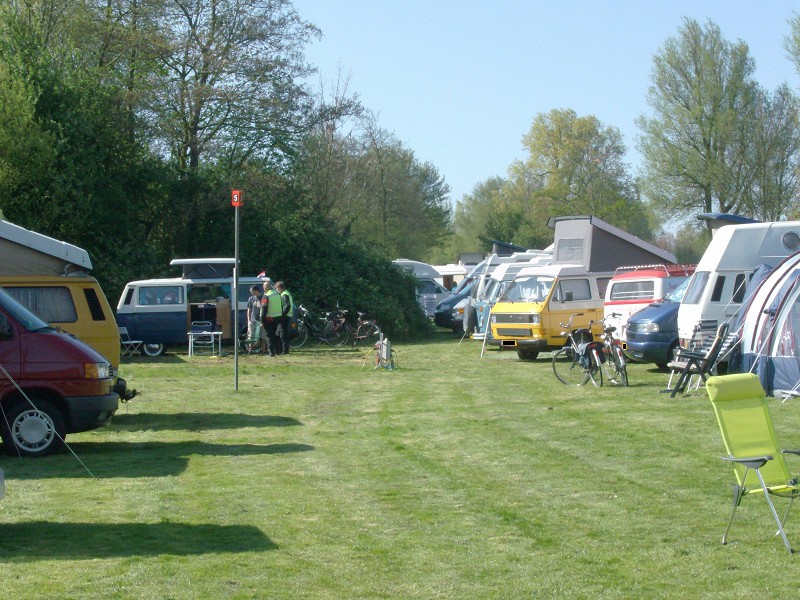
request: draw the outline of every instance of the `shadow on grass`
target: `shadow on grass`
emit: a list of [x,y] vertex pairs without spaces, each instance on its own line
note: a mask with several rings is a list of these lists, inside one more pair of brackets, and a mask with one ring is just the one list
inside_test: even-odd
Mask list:
[[[217,444],[191,441],[187,442],[142,442],[138,443],[116,442],[78,442],[70,444],[72,450],[97,478],[128,478],[176,476],[185,471],[191,456],[233,456],[280,455],[313,451],[315,447],[304,444],[285,443],[277,444]],[[9,457],[1,463],[9,480],[23,480],[82,477],[89,476],[78,461],[67,451],[57,455],[33,459],[22,459]]]
[[93,559],[117,557],[168,555],[196,555],[210,553],[258,552],[279,548],[261,530],[252,526],[172,523],[168,522],[151,524],[135,523],[110,524],[102,523],[62,523],[42,521],[0,524],[0,556],[5,560],[25,562],[46,559]]
[[180,355],[178,354],[168,352],[157,357],[151,357],[144,355],[137,355],[125,357],[120,359],[121,364],[133,363],[144,364],[173,364],[186,363],[188,358],[187,354]]
[[168,414],[152,413],[124,414],[116,413],[109,428],[126,431],[157,430],[177,430],[194,431],[256,427],[278,427],[299,426],[303,424],[293,418],[269,415],[253,415],[229,413],[172,413]]

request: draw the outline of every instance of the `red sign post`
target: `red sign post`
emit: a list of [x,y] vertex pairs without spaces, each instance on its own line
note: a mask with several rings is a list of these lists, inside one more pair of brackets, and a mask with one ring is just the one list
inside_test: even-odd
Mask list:
[[242,198],[241,193],[239,190],[232,190],[232,198],[231,205],[235,207],[243,206],[242,202]]

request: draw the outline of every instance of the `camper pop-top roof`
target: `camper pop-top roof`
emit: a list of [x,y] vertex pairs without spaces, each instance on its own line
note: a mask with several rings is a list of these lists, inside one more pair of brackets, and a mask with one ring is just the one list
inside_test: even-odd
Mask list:
[[76,246],[21,227],[4,220],[0,220],[0,251],[4,260],[0,262],[0,276],[53,275],[63,275],[78,272],[85,272],[93,268],[87,251]]

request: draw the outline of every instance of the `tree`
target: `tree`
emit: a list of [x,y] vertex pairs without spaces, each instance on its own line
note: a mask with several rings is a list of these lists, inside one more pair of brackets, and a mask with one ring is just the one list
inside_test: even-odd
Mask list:
[[499,193],[506,182],[502,177],[492,177],[475,185],[471,194],[465,194],[461,200],[456,203],[454,215],[454,228],[456,239],[456,247],[465,252],[475,252],[480,251],[487,252],[491,250],[491,240],[496,239],[492,219]]
[[745,212],[760,220],[767,221],[774,221],[798,215],[798,165],[800,165],[800,129],[798,119],[800,108],[797,97],[793,95],[786,85],[781,85],[772,96],[765,92],[761,92],[756,109],[756,116],[754,120],[753,154],[749,164],[753,170],[751,190],[745,201]]
[[277,156],[290,151],[297,139],[309,96],[299,81],[313,70],[303,60],[302,49],[308,41],[319,34],[317,28],[301,19],[289,0],[164,0],[163,11],[158,20],[161,27],[160,46],[155,49],[164,74],[149,107],[157,125],[159,138],[182,168],[197,169],[203,155],[208,153],[236,170],[251,157]]
[[758,104],[758,88],[753,79],[754,63],[744,42],[731,43],[723,39],[718,27],[710,22],[703,28],[694,20],[686,19],[677,36],[668,40],[654,59],[652,83],[646,99],[653,112],[651,117],[642,116],[636,121],[642,133],[639,144],[644,160],[646,194],[665,216],[672,217],[702,211],[738,212],[746,208],[754,176],[750,164]]
[[564,215],[594,215],[616,226],[642,237],[650,238],[650,231],[646,211],[639,199],[624,162],[625,148],[618,128],[605,126],[594,116],[580,117],[572,110],[553,110],[548,113],[537,115],[529,132],[522,139],[528,154],[527,160],[515,162],[510,168],[507,182],[500,194],[511,211],[521,212],[515,243],[532,247],[541,247],[552,242],[552,233],[546,226],[549,217]]

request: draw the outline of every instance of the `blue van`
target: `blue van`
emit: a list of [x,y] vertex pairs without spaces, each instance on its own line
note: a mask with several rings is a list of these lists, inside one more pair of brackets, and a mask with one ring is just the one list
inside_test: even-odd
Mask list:
[[690,277],[661,301],[652,303],[630,317],[627,323],[625,355],[633,361],[647,363],[654,363],[661,369],[665,369],[679,343],[678,336],[678,311],[682,300],[691,279]]
[[[119,327],[126,327],[130,338],[143,341],[142,350],[147,356],[160,356],[170,345],[187,345],[187,335],[193,321],[211,321],[222,333],[222,342],[235,339],[233,328],[234,319],[231,299],[233,284],[232,270],[234,260],[226,258],[207,258],[203,259],[180,259],[171,261],[171,265],[183,266],[183,277],[132,281],[126,284],[117,306],[116,319]],[[246,329],[246,312],[251,286],[256,285],[263,286],[264,277],[239,277],[238,283],[239,330]]]

